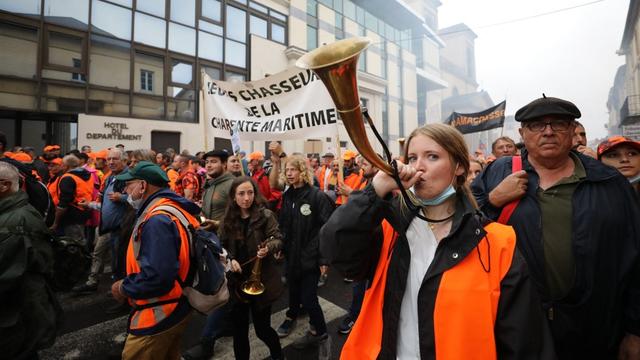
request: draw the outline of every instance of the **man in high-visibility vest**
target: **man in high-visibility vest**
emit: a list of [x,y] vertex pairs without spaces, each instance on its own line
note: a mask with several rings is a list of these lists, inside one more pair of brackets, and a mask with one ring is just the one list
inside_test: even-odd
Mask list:
[[168,177],[160,167],[148,161],[141,161],[134,168],[123,174],[116,176],[116,180],[126,182],[125,190],[128,195],[127,201],[138,211],[138,217],[127,250],[126,270],[127,274],[125,278],[114,283],[111,289],[114,299],[122,302],[128,300],[134,309],[128,325],[128,334],[122,356],[123,359],[179,359],[182,337],[187,325],[190,306],[186,298],[182,294],[182,284],[186,281],[190,266],[189,236],[186,229],[177,217],[162,209],[168,206],[178,210],[193,225],[197,226],[198,222],[195,217],[200,213],[200,208],[194,203],[172,192],[168,187]]
[[364,181],[364,177],[362,171],[356,164],[357,153],[351,150],[346,150],[343,155],[344,165],[343,175],[344,181],[337,184],[337,192],[338,196],[336,200],[336,205],[341,205],[347,201],[351,192],[359,189]]

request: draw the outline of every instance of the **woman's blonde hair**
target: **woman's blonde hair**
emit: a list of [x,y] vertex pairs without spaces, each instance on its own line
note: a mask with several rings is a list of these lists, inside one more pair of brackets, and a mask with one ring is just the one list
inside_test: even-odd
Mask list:
[[308,184],[313,186],[313,175],[307,165],[306,159],[300,156],[290,156],[285,160],[283,170],[280,175],[282,182],[286,184],[286,175],[285,170],[287,165],[289,164],[301,172],[300,176],[304,183]]
[[454,183],[454,187],[458,193],[465,195],[474,207],[477,208],[477,204],[466,182],[467,176],[470,170],[469,152],[465,141],[461,133],[456,129],[449,125],[438,123],[433,124],[428,124],[415,129],[407,139],[404,149],[404,158],[408,159],[408,149],[412,140],[419,135],[427,136],[432,139],[448,153],[452,163],[457,164],[462,167],[464,171],[461,175],[457,176]]

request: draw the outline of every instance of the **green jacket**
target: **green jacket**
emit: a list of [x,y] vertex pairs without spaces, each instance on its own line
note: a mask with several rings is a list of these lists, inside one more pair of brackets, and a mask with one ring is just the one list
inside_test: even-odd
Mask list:
[[229,194],[232,182],[235,178],[231,173],[227,172],[222,175],[214,179],[208,179],[205,185],[205,188],[202,200],[203,201],[202,212],[207,219],[215,220],[219,221],[223,218],[229,198]]
[[49,232],[40,214],[29,204],[27,195],[21,191],[0,200],[0,297],[4,305],[0,308],[0,348],[2,352],[1,358],[18,359],[31,356],[38,350],[52,345],[55,339],[57,324],[60,313],[60,308],[56,298],[47,283],[47,279],[52,275],[54,263],[53,253],[48,237]]

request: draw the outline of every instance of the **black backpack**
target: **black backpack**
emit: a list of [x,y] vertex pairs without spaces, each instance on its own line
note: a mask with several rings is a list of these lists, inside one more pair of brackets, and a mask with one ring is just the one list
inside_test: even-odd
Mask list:
[[54,268],[53,277],[51,281],[52,288],[57,291],[69,291],[75,285],[86,278],[87,272],[91,264],[91,256],[89,255],[85,245],[80,241],[70,237],[64,236],[51,236],[51,244],[54,255]]

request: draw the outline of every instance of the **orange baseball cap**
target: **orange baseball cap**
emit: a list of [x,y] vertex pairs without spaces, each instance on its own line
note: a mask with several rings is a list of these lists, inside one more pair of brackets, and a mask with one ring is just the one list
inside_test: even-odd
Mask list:
[[343,154],[343,160],[350,160],[356,158],[358,154],[355,151],[351,150],[346,150]]
[[261,161],[264,160],[264,155],[263,153],[259,151],[254,151],[256,152],[253,152],[248,155],[248,159],[249,161],[253,160],[257,160]]
[[626,144],[636,148],[636,149],[640,150],[640,142],[638,142],[626,137],[617,135],[610,137],[604,141],[599,144],[597,150],[597,155],[598,159],[601,159],[602,155],[606,152],[612,149],[621,145]]
[[24,163],[28,163],[32,161],[32,160],[31,156],[26,153],[22,152],[18,153],[13,153],[13,155],[11,158],[17,161]]
[[62,159],[60,158],[55,158],[48,162],[51,164],[58,165],[62,165]]
[[106,159],[107,159],[108,155],[108,150],[104,149],[102,150],[97,152],[93,152],[95,158]]
[[61,149],[59,145],[48,145],[44,147],[43,151],[46,152],[56,151]]

